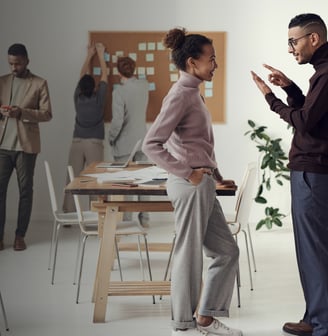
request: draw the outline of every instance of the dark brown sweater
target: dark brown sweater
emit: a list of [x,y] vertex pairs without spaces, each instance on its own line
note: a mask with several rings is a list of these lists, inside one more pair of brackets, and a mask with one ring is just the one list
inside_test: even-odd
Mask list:
[[284,89],[289,97],[287,99],[288,105],[285,104],[272,93],[266,95],[265,97],[270,106],[271,110],[279,114],[281,118],[294,127],[295,130],[289,155],[289,162],[288,167],[292,170],[328,174],[328,42],[316,50],[310,62],[316,71],[310,79],[310,84],[308,92],[305,97],[300,88],[294,83]]

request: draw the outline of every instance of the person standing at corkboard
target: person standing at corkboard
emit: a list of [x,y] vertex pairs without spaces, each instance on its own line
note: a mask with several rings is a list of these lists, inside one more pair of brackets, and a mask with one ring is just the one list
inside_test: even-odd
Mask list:
[[[104,156],[104,147],[103,143],[104,137],[104,108],[108,85],[107,68],[104,56],[105,48],[102,43],[91,43],[88,47],[86,59],[82,66],[80,74],[80,79],[74,93],[74,101],[76,114],[73,138],[69,154],[68,164],[72,166],[75,175],[78,176],[85,166],[95,161],[102,161]],[[101,67],[101,77],[98,87],[96,87],[94,78],[91,74],[91,61],[95,54],[97,54]],[[66,193],[64,198],[63,207],[63,212],[76,212],[72,195]],[[67,176],[67,183],[69,183],[69,177]]]
[[[136,63],[131,57],[119,57],[117,63],[117,69],[122,83],[114,87],[112,95],[112,118],[109,130],[109,142],[111,146],[114,160],[120,162],[125,162],[130,155],[136,143],[145,136],[147,130],[146,125],[146,114],[149,97],[148,88],[148,83],[146,79],[137,79],[134,75]],[[138,217],[142,226],[147,226],[149,218],[148,213],[139,213]],[[140,149],[135,155],[134,160],[146,161],[147,158]],[[132,213],[125,213],[122,220],[132,220]]]
[[[106,101],[105,112],[105,122],[110,122],[112,117],[112,110],[111,93],[114,87],[118,84],[120,79],[117,69],[117,58],[126,56],[130,57],[137,62],[135,72],[136,78],[146,78],[149,84],[149,99],[146,117],[149,123],[154,121],[160,110],[163,99],[170,88],[178,79],[179,73],[171,57],[170,52],[163,44],[163,37],[166,32],[156,31],[89,31],[89,40],[102,42],[106,48],[105,58],[107,63],[109,76],[108,81],[108,88],[109,94]],[[215,78],[211,81],[205,81],[200,85],[200,89],[212,118],[213,123],[225,123],[226,69],[226,32],[214,31],[205,33],[213,42],[219,62]],[[99,64],[96,58],[92,61],[93,71],[97,82],[99,80],[100,72]]]

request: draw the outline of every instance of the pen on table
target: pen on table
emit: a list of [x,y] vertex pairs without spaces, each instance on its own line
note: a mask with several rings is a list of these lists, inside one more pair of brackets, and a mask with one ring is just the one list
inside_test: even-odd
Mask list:
[[112,185],[112,186],[127,187],[138,187],[138,184],[132,183],[114,183],[110,185]]
[[89,179],[87,180],[81,180],[78,182],[82,183],[85,183],[95,181],[94,179]]

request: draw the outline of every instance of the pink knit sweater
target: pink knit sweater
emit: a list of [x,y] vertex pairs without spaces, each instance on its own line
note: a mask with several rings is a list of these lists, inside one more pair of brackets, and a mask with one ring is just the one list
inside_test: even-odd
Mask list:
[[200,94],[199,87],[202,81],[188,73],[180,71],[180,76],[178,81],[172,86],[164,100],[159,114],[154,122],[148,131],[144,140],[142,149],[147,156],[159,166],[171,173],[182,178],[188,178],[191,174],[193,168],[200,167],[207,167],[216,168],[216,164],[214,150],[214,140],[210,113],[207,109]]

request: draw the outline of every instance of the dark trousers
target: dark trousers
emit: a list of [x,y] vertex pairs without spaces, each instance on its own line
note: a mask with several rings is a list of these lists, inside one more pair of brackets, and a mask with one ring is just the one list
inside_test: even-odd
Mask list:
[[303,320],[314,327],[313,336],[328,336],[328,174],[321,174],[293,171],[291,171],[292,212],[295,240],[297,259],[301,282],[304,294],[306,305],[306,311]]
[[28,227],[32,208],[33,196],[33,181],[34,171],[37,154],[31,154],[20,151],[13,151],[0,149],[0,240],[3,240],[6,215],[6,200],[7,190],[10,178],[14,169],[16,169],[17,180],[18,184],[19,192],[18,215],[17,222],[16,235],[24,237]]

